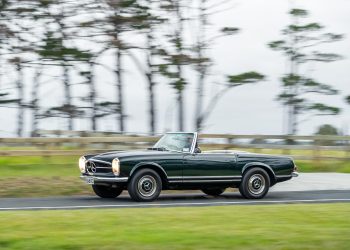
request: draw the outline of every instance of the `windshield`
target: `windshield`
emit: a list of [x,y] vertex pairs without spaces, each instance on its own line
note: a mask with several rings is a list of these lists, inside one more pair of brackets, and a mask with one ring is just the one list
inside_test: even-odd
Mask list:
[[186,152],[190,152],[194,138],[194,134],[192,133],[168,133],[170,134],[165,134],[154,146],[153,148],[157,148],[166,150],[175,151]]

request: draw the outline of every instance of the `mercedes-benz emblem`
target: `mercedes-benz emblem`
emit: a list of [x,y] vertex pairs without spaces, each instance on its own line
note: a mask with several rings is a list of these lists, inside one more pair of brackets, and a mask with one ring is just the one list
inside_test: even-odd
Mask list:
[[91,162],[90,168],[92,173],[96,173],[97,168],[96,167],[95,163]]

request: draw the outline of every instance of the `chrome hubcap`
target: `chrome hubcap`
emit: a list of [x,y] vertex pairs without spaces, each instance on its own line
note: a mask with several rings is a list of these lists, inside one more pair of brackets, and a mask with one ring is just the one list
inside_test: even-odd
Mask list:
[[249,180],[248,185],[249,192],[255,195],[261,194],[265,189],[266,181],[265,183],[265,178],[260,174],[255,174],[251,176]]
[[143,176],[138,182],[138,190],[141,195],[147,197],[152,196],[156,191],[157,185],[156,181],[154,177],[149,175],[145,175],[147,176]]

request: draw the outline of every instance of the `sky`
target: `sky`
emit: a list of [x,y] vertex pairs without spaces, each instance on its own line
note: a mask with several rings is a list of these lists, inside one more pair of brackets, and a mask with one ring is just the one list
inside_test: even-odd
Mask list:
[[[213,82],[223,82],[225,75],[242,73],[248,71],[256,71],[268,76],[265,81],[252,85],[239,87],[228,91],[219,102],[207,122],[203,132],[208,133],[253,134],[282,134],[286,133],[284,109],[280,103],[275,100],[281,89],[279,79],[286,71],[286,62],[284,57],[278,52],[270,50],[267,46],[268,42],[280,39],[281,30],[289,23],[288,9],[291,1],[283,0],[235,0],[233,8],[212,16],[211,22],[213,31],[226,26],[239,27],[242,31],[237,35],[216,40],[209,54],[214,58],[215,65],[212,70],[215,76],[211,78],[206,87],[206,103],[217,90],[217,86]],[[341,92],[341,95],[317,99],[342,108],[342,113],[337,116],[329,116],[315,117],[304,122],[300,125],[298,134],[306,135],[313,134],[318,126],[325,123],[334,125],[346,133],[350,133],[350,106],[344,102],[344,95],[350,95],[350,81],[348,76],[350,67],[350,0],[300,0],[292,2],[295,7],[306,9],[310,12],[310,21],[318,22],[326,26],[326,31],[344,34],[345,40],[322,47],[323,51],[327,51],[341,54],[345,59],[336,62],[325,64],[316,64],[310,75],[323,83],[330,84]],[[133,63],[126,58],[125,77],[126,84],[125,93],[125,105],[127,117],[126,127],[127,132],[148,132],[148,126],[146,84],[142,75],[138,74]],[[176,112],[176,92],[162,79],[156,87],[156,98],[158,119],[157,126],[157,132],[161,133],[165,131],[177,131]],[[186,118],[185,131],[194,131],[196,76],[188,71],[187,78],[190,84],[186,86],[185,97],[185,106]],[[0,108],[0,137],[15,136],[16,118],[16,113],[14,109]],[[114,98],[116,91],[113,85],[114,77],[111,73],[102,68],[97,70],[97,81],[101,82],[98,95],[101,98]],[[46,97],[42,105],[49,106],[61,103],[63,99],[61,85],[56,83],[40,89],[40,95]],[[40,129],[64,129],[66,122],[62,119],[51,119],[40,123]],[[98,123],[100,130],[117,131],[116,118],[109,118]],[[77,130],[90,130],[90,123],[86,120],[76,120],[75,124]],[[74,93],[80,93],[87,92],[87,86],[74,85]],[[113,56],[107,54],[104,58],[108,65],[113,65]],[[29,127],[29,111],[26,115],[26,132],[28,136]],[[53,74],[59,74],[59,69],[51,69]]]

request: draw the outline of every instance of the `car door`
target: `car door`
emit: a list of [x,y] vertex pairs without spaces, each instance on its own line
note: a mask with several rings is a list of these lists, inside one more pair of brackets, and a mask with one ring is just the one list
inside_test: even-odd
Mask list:
[[197,153],[195,154],[188,154],[184,155],[183,168],[183,180],[194,181],[198,180],[199,183],[202,180],[215,180],[219,181],[230,180],[236,179],[241,177],[240,171],[236,167],[236,154],[216,153]]

